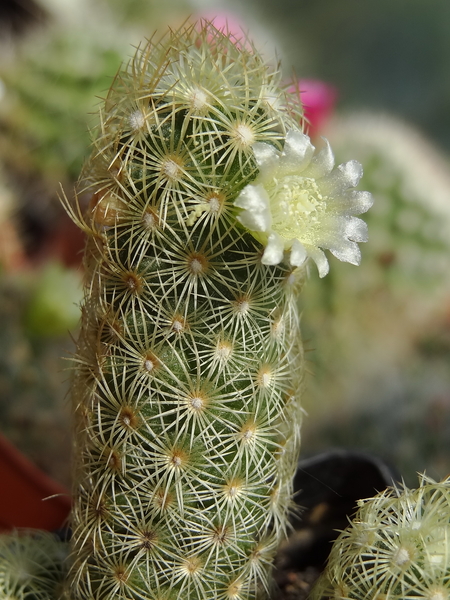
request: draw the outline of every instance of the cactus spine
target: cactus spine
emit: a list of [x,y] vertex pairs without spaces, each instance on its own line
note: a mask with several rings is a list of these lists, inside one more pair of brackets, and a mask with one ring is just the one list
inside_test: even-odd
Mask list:
[[266,66],[256,51],[205,24],[200,29],[190,25],[140,49],[133,60],[117,77],[107,97],[93,154],[82,175],[79,196],[90,195],[89,209],[85,217],[72,208],[72,214],[87,234],[85,298],[73,390],[76,424],[72,567],[68,594],[75,599],[249,599],[268,590],[271,561],[286,524],[291,498],[291,484],[300,443],[302,356],[297,299],[305,270],[284,264],[262,265],[262,245],[238,221],[234,200],[259,173],[252,146],[261,141],[281,153],[288,128],[301,131],[301,108],[281,87],[279,72]]

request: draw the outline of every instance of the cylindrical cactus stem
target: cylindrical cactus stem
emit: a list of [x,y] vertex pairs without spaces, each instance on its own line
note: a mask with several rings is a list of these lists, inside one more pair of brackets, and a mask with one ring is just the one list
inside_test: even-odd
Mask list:
[[[327,264],[319,245],[356,262],[357,242],[364,237],[362,222],[350,216],[368,204],[364,193],[345,191],[360,178],[353,162],[332,173],[333,161],[329,148],[316,155],[301,126],[301,104],[283,90],[278,70],[266,66],[256,51],[206,24],[187,27],[141,49],[125,70],[119,73],[107,97],[93,154],[82,175],[80,193],[91,195],[86,217],[75,217],[87,233],[85,298],[73,391],[76,420],[72,566],[69,588],[72,599],[251,599],[269,589],[270,562],[285,531],[300,440],[303,363],[297,297],[303,283],[307,253],[315,259],[323,276]],[[333,207],[326,202],[338,190],[340,204]]]

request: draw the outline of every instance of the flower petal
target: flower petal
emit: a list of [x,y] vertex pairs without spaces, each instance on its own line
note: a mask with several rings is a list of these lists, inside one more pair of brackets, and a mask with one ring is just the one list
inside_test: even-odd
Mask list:
[[298,239],[294,239],[291,249],[290,260],[291,265],[296,266],[301,266],[305,261],[307,257],[307,253],[306,249],[303,245]]
[[348,239],[354,242],[368,242],[368,228],[366,223],[362,220],[355,217],[349,217],[345,229],[345,234]]
[[363,174],[362,166],[359,162],[355,160],[351,160],[338,166],[337,169],[342,175],[345,179],[347,183],[347,187],[355,187],[359,182]]
[[282,239],[276,232],[272,232],[268,237],[268,242],[262,257],[261,262],[266,265],[274,265],[278,264],[283,260],[284,250],[284,243]]
[[360,191],[350,190],[345,192],[341,197],[336,198],[336,203],[339,207],[339,212],[344,215],[352,215],[361,214],[367,212],[371,207],[373,205],[374,199],[371,193],[366,191]]
[[309,165],[302,174],[303,176],[318,179],[330,174],[334,166],[334,155],[330,145],[326,138],[322,138],[326,144],[317,155],[313,156]]
[[308,246],[305,245],[309,256],[313,259],[317,266],[320,278],[326,276],[329,271],[329,264],[325,254],[321,249],[315,246],[308,245]]
[[261,232],[269,230],[272,223],[272,219],[270,209],[269,198],[266,191],[262,185],[253,185],[249,184],[243,189],[235,201],[234,205],[245,210],[237,216],[237,220],[243,225],[249,229],[254,231]]
[[361,261],[361,253],[359,247],[356,242],[346,240],[342,240],[340,246],[335,248],[330,248],[331,253],[337,258],[342,261],[347,262],[354,265],[359,265]]
[[368,239],[368,231],[367,224],[362,220],[352,216],[339,215],[333,214],[328,214],[322,218],[320,225],[317,225],[314,231],[315,244],[323,248],[330,249],[339,248],[340,244],[345,244],[349,241],[356,242],[366,242]]
[[256,142],[252,147],[257,164],[260,170],[263,174],[267,174],[267,171],[272,171],[277,165],[279,161],[279,154],[275,148],[271,145],[266,143],[260,142]]
[[301,173],[309,164],[314,153],[315,148],[311,143],[309,137],[301,132],[295,130],[291,130],[287,133],[283,152],[281,153],[280,168],[280,174],[286,175],[294,173],[297,174]]
[[357,160],[352,160],[338,166],[335,170],[321,180],[321,185],[327,193],[334,196],[339,195],[351,187],[355,187],[359,182],[362,176],[363,172],[361,164]]

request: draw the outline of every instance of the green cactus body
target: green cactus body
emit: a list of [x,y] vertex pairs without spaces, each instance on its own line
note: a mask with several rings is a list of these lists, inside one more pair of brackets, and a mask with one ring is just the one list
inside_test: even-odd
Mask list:
[[300,442],[302,357],[297,300],[305,269],[261,263],[263,247],[237,220],[236,196],[259,175],[252,147],[258,141],[282,152],[287,129],[301,130],[301,113],[279,85],[279,72],[266,67],[257,53],[206,24],[203,28],[188,27],[142,49],[117,78],[108,95],[94,151],[84,171],[80,196],[89,193],[90,203],[86,218],[73,215],[87,233],[85,296],[73,396],[76,415],[75,470],[72,565],[68,594],[75,599],[250,599],[268,590],[271,559],[285,530],[291,499],[291,488]]

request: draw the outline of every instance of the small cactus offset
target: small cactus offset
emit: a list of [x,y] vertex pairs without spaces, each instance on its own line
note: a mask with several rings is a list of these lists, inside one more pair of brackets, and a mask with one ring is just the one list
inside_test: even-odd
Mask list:
[[327,567],[314,588],[310,600],[365,600],[371,598],[379,600],[404,600],[416,598],[431,600],[447,600],[450,596],[450,477],[439,483],[421,475],[419,487],[415,490],[395,488],[389,489],[375,497],[360,502],[360,507],[349,527],[339,537],[333,546]]
[[0,533],[0,598],[7,600],[58,600],[61,596],[66,569],[65,564],[69,546],[48,532],[33,530],[18,530],[10,533]]
[[72,563],[67,595],[75,600],[124,598],[164,600],[251,599],[269,591],[271,560],[286,529],[299,445],[303,364],[297,300],[309,256],[317,263],[321,277],[329,270],[323,247],[348,262],[359,263],[358,241],[366,241],[365,224],[352,215],[366,211],[372,202],[369,194],[352,190],[362,176],[359,164],[352,160],[334,170],[333,154],[327,144],[318,154],[302,130],[302,111],[298,96],[286,93],[278,69],[266,66],[248,40],[237,40],[206,23],[186,27],[140,49],[127,68],[119,73],[107,97],[91,158],[82,175],[78,198],[89,197],[88,213],[69,207],[73,217],[87,234],[85,296],[73,391],[76,425]]

